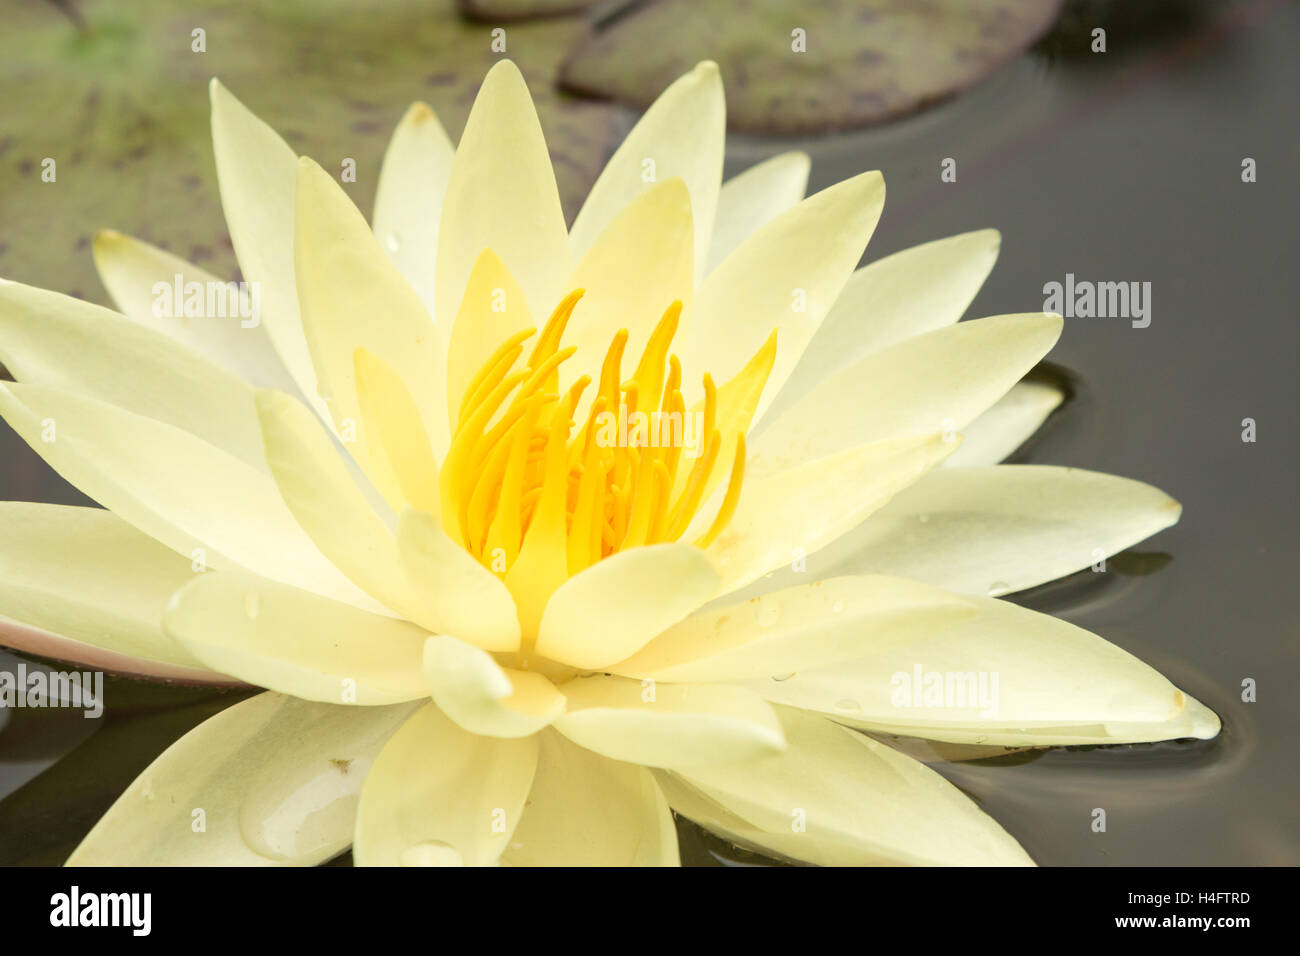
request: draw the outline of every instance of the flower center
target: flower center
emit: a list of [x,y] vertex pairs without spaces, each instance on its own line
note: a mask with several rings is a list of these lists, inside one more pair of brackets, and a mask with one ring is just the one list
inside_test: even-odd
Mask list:
[[[754,403],[746,411],[744,398],[763,389],[775,352],[774,335],[732,383],[743,381],[719,418],[719,391],[708,373],[703,376],[704,400],[688,411],[681,390],[681,364],[669,351],[682,310],[680,300],[669,306],[653,331],[631,379],[622,380],[622,362],[629,331],[619,330],[606,352],[598,385],[579,429],[574,417],[592,377],[583,375],[561,394],[559,367],[576,353],[576,347],[559,348],[564,330],[584,290],[574,290],[557,307],[539,334],[535,329],[520,331],[503,342],[474,376],[463,395],[449,451],[438,481],[442,518],[448,534],[504,581],[517,605],[525,642],[534,640],[547,599],[567,578],[616,553],[640,546],[682,540],[726,470],[716,468],[724,444],[735,443],[725,498],[708,528],[692,541],[700,549],[712,543],[734,515],[743,480],[746,431]],[[524,366],[516,371],[526,340],[538,336]]]

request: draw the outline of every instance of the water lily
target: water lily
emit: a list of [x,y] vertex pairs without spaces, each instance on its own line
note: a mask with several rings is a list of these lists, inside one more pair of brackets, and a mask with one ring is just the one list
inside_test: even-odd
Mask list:
[[358,864],[676,864],[675,811],[744,846],[812,863],[1030,863],[1017,841],[934,771],[859,730],[961,743],[1046,746],[1214,736],[1218,718],[1134,656],[1082,629],[996,598],[1090,566],[1178,520],[1179,505],[1150,485],[1075,469],[998,465],[1061,400],[1055,389],[1020,381],[1059,337],[1061,318],[1031,313],[957,322],[997,258],[998,234],[986,230],[927,244],[856,269],[885,200],[882,176],[868,172],[804,199],[808,157],[785,153],[721,184],[725,102],[716,66],[703,64],[671,86],[630,132],[567,229],[541,129],[519,70],[504,61],[489,71],[455,150],[428,106],[414,105],[397,128],[384,161],[372,227],[337,182],[213,82],[212,123],[223,204],[241,270],[259,305],[222,318],[157,308],[161,295],[218,281],[168,253],[112,232],[97,237],[95,259],[121,314],[17,283],[0,283],[0,355],[18,382],[0,387],[0,413],[55,469],[108,510],[10,502],[0,508],[0,607],[11,647],[143,676],[266,688],[198,726],[162,754],[109,810],[70,863],[317,864],[352,846]]

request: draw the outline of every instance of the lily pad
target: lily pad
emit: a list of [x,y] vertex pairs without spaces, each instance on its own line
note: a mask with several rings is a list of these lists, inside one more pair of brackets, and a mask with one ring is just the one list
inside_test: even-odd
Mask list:
[[[492,26],[460,19],[453,0],[281,0],[269,5],[231,0],[137,0],[130,4],[97,3],[61,4],[26,2],[8,6],[0,44],[0,276],[106,301],[91,262],[90,241],[96,229],[110,227],[146,239],[225,276],[236,267],[221,213],[210,143],[207,81],[214,75],[285,137],[292,147],[337,171],[346,157],[356,161],[357,182],[344,185],[367,215],[371,209],[381,158],[392,130],[411,101],[428,100],[453,138],[458,136],[483,75],[502,55],[514,59],[529,80],[551,148],[566,209],[573,214],[614,146],[614,108],[556,93],[555,82],[559,61],[589,29],[579,17],[556,18],[510,25],[504,53],[492,50]],[[54,159],[55,182],[42,181],[43,163]],[[207,52],[194,51],[198,29]]]
[[839,0],[817,0],[796,6],[780,0],[740,0],[725,5],[694,0],[657,0],[615,19],[584,42],[562,68],[564,88],[644,108],[662,88],[701,59],[717,60],[726,85],[729,126],[734,129],[769,134],[807,133],[884,122],[915,111],[973,85],[1018,55],[1047,30],[1060,10],[1061,0]]

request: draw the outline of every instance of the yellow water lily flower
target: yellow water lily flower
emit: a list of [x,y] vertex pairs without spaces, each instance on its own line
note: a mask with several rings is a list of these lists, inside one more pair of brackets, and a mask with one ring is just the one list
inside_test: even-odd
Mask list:
[[997,257],[998,234],[987,230],[930,243],[856,269],[885,200],[882,176],[868,172],[804,199],[808,157],[782,154],[723,184],[724,97],[716,66],[704,63],[672,85],[633,128],[567,229],[541,128],[520,72],[504,61],[489,71],[456,149],[424,104],[404,116],[384,160],[372,228],[336,182],[213,82],[212,121],[222,202],[245,281],[240,294],[168,253],[112,232],[96,238],[96,263],[122,314],[16,283],[0,283],[0,356],[18,382],[0,386],[0,413],[57,471],[108,510],[8,502],[0,507],[0,608],[10,646],[134,674],[266,688],[205,722],[165,751],[111,808],[69,861],[87,864],[317,864],[352,846],[358,864],[677,864],[673,810],[746,847],[815,863],[1030,863],[1016,841],[936,772],[857,730],[965,743],[1035,746],[1214,736],[1218,718],[1132,655],[1081,629],[995,598],[1089,566],[1175,522],[1180,506],[1147,484],[1066,468],[997,466],[1061,400],[1053,388],[1018,381],[1056,342],[1062,319],[1038,313],[958,321]]

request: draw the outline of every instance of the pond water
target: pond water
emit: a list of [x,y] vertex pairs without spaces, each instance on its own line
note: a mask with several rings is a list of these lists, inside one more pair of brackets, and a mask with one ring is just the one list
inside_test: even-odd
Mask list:
[[[1182,522],[1111,562],[1109,574],[1084,573],[1016,597],[1096,632],[1141,657],[1220,714],[1225,730],[1213,741],[1012,753],[1002,756],[906,743],[1001,822],[1041,865],[1300,864],[1300,775],[1295,734],[1300,708],[1294,689],[1298,659],[1296,476],[1300,469],[1294,367],[1300,351],[1296,168],[1300,168],[1295,95],[1300,86],[1300,6],[1271,0],[1187,5],[1187,15],[1111,30],[1109,54],[1064,54],[1084,41],[1058,36],[964,96],[892,126],[793,143],[814,156],[811,192],[867,168],[883,170],[890,196],[867,258],[966,230],[994,226],[1004,235],[999,263],[969,312],[970,316],[1041,310],[1046,283],[1076,280],[1150,283],[1149,326],[1118,318],[1068,318],[1049,373],[1067,376],[1073,397],[1015,460],[1078,466],[1148,480],[1184,503]],[[112,800],[166,744],[238,695],[108,679],[106,719],[88,722],[72,711],[0,712],[0,863],[59,863]],[[0,498],[85,502],[0,424]],[[685,863],[763,862],[683,823],[680,828]],[[728,176],[791,144],[738,137],[729,145]],[[941,160],[957,159],[957,182],[940,182]],[[1108,832],[1091,832],[1091,811],[1106,808]],[[1242,183],[1242,160],[1256,160],[1258,182]],[[1092,4],[1083,17],[1113,15],[1117,4]],[[1245,418],[1256,421],[1257,441],[1241,441]],[[1257,682],[1257,702],[1240,699],[1247,678]],[[0,670],[18,663],[0,651]]]

